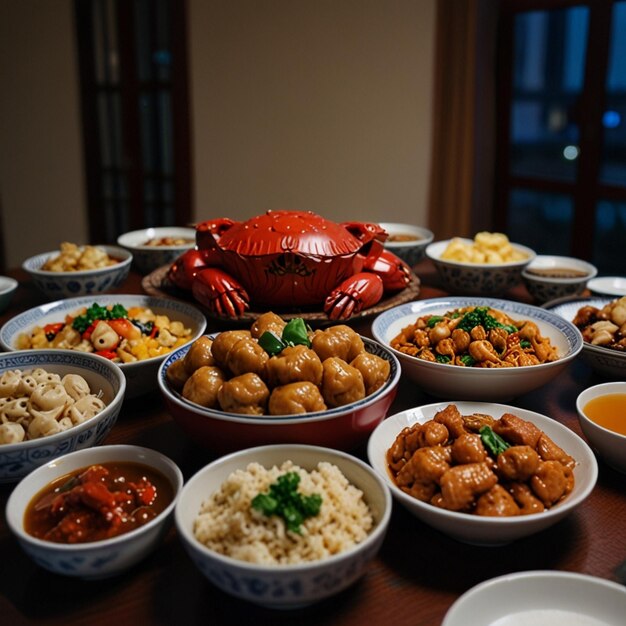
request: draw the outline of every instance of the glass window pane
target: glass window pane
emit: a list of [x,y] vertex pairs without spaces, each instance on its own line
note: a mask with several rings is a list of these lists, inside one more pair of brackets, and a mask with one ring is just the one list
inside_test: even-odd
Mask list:
[[582,7],[558,10],[521,13],[515,17],[514,76],[514,92],[511,110],[511,171],[514,175],[574,181],[576,175],[578,151],[579,127],[574,118],[577,101],[583,84],[589,9]]
[[597,206],[596,211],[595,231],[592,262],[596,265],[600,274],[626,276],[626,256],[625,252],[626,232],[626,203],[621,202],[600,201]]
[[626,1],[615,3],[613,10],[612,30],[606,89],[606,107],[603,118],[604,137],[601,172],[600,177],[603,183],[621,186],[626,186],[626,40]]
[[537,254],[558,254],[565,255],[569,254],[572,233],[573,211],[573,205],[571,197],[565,195],[542,192],[517,188],[510,193],[507,220],[507,234],[512,241],[531,247]]

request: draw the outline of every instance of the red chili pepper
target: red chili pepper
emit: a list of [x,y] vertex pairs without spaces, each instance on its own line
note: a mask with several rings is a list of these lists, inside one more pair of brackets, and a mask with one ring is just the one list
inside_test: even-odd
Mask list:
[[44,332],[46,335],[51,334],[55,335],[59,333],[63,328],[65,324],[63,323],[52,323],[44,326]]
[[89,340],[93,332],[100,320],[96,320],[82,333],[82,338],[86,340]]
[[154,338],[158,333],[158,329],[155,324],[153,327],[149,336],[149,338]]
[[102,356],[111,360],[115,359],[118,356],[116,351],[111,349],[107,349],[103,350],[95,351],[96,356],[97,355]]

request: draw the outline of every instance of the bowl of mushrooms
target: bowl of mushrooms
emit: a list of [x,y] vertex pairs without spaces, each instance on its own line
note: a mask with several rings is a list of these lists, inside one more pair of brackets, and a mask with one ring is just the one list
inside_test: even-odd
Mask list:
[[168,409],[182,428],[197,442],[219,452],[227,452],[251,446],[272,443],[304,443],[346,450],[355,449],[384,418],[395,396],[400,376],[400,364],[390,350],[373,340],[361,336],[347,325],[335,325],[313,331],[299,317],[286,322],[271,311],[259,316],[249,329],[228,331],[201,338],[171,353],[163,362],[158,373],[158,384]]

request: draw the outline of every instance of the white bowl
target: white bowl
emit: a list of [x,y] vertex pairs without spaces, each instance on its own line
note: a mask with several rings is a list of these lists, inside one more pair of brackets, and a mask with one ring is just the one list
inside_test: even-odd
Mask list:
[[[185,484],[175,511],[177,529],[184,546],[197,567],[212,583],[225,592],[252,603],[274,608],[296,608],[313,603],[338,593],[364,575],[370,562],[379,550],[387,530],[391,512],[391,497],[384,483],[367,464],[348,454],[322,447],[291,444],[251,448],[225,456],[204,467]],[[289,459],[304,469],[311,471],[323,460],[337,466],[351,483],[362,491],[374,517],[375,525],[365,540],[349,549],[326,559],[298,564],[277,566],[252,564],[219,554],[200,543],[193,534],[193,524],[203,502],[237,469],[244,469],[253,461],[267,468],[280,464]]]
[[626,613],[626,589],[623,585],[601,578],[578,573],[537,570],[503,575],[478,584],[459,597],[449,609],[441,626],[623,626]]
[[[386,230],[390,238],[384,243],[384,247],[406,262],[412,268],[424,257],[426,246],[433,241],[434,235],[429,229],[411,224],[403,223],[379,222],[379,225]],[[391,237],[399,235],[406,235],[416,238],[408,241],[390,241]]]
[[[197,308],[182,301],[138,295],[101,294],[96,297],[88,297],[74,298],[45,304],[26,311],[12,318],[0,328],[0,345],[7,351],[16,350],[18,336],[29,331],[34,327],[64,321],[66,315],[72,315],[84,307],[89,307],[95,302],[103,306],[121,304],[127,309],[138,306],[151,309],[154,313],[168,316],[170,320],[179,320],[192,330],[191,342],[202,335],[206,326],[206,318]],[[156,390],[158,368],[167,355],[162,355],[130,363],[118,364],[125,375],[128,382],[126,396],[130,398]]]
[[620,297],[626,295],[626,277],[620,277],[614,276],[612,277],[604,276],[594,278],[588,282],[587,286],[593,294],[601,296],[607,296]]
[[[499,264],[469,263],[440,258],[451,240],[436,241],[427,246],[425,253],[435,266],[445,289],[453,294],[493,296],[500,296],[513,287],[520,283],[522,270],[535,258],[535,251],[519,244],[512,243],[513,248],[527,256],[522,260]],[[458,238],[469,245],[474,241],[470,239]]]
[[[573,360],[583,347],[582,335],[573,324],[544,309],[520,303],[505,300],[464,297],[442,297],[406,303],[385,311],[375,318],[372,324],[372,332],[375,339],[392,350],[401,362],[403,373],[425,392],[441,398],[461,398],[467,400],[497,401],[508,400],[543,386],[555,377]],[[426,361],[391,348],[390,344],[403,328],[415,322],[417,318],[427,315],[439,315],[464,306],[487,306],[505,312],[516,321],[531,320],[536,323],[543,336],[549,338],[558,351],[559,357],[557,361],[530,366],[499,368],[466,367]]]
[[[621,472],[626,473],[626,436],[604,427],[591,420],[585,413],[584,409],[587,403],[594,398],[608,394],[626,394],[626,381],[599,384],[588,388],[578,395],[576,402],[576,407],[581,428],[590,445],[605,460],[607,464]],[[626,424],[626,414],[624,420]]]
[[0,276],[0,313],[3,313],[8,307],[17,289],[18,281],[13,278],[5,276]]
[[[531,295],[538,302],[542,303],[568,296],[579,295],[584,291],[588,281],[598,274],[596,267],[591,264],[576,258],[563,256],[543,255],[538,255],[522,272],[523,281]],[[574,270],[585,274],[581,276],[571,277],[559,277],[535,274],[536,270],[559,270]]]
[[[147,556],[160,542],[167,530],[183,483],[182,473],[173,461],[155,450],[131,445],[113,445],[77,451],[49,462],[31,473],[16,486],[8,500],[6,508],[7,523],[23,549],[38,565],[57,574],[88,579],[103,578],[120,574]],[[32,498],[52,481],[78,469],[101,463],[116,461],[141,463],[157,470],[167,478],[173,487],[174,499],[160,514],[146,524],[127,533],[101,541],[71,544],[56,543],[39,539],[27,533],[24,528],[24,517],[25,511]]]
[[[369,462],[390,488],[393,497],[411,513],[423,522],[461,542],[485,546],[502,545],[544,530],[567,516],[586,499],[591,492],[597,480],[598,468],[594,454],[586,443],[570,429],[549,417],[530,411],[507,405],[464,401],[431,404],[410,409],[389,417],[376,428],[370,437],[367,450]],[[417,499],[407,494],[397,487],[391,477],[387,467],[386,453],[403,428],[428,421],[449,404],[455,404],[462,414],[483,413],[498,419],[505,413],[511,413],[536,425],[577,462],[574,472],[575,486],[571,493],[562,501],[544,512],[512,517],[486,517],[443,509]]]
[[[130,251],[133,256],[133,264],[140,273],[147,274],[160,267],[171,263],[187,250],[195,247],[195,229],[187,227],[152,227],[125,233],[119,236],[117,240],[118,245]],[[173,245],[146,245],[150,240],[161,239],[167,237],[191,240],[189,242]]]
[[[595,372],[604,377],[614,379],[626,380],[626,352],[621,352],[617,350],[596,345],[583,341],[581,357]],[[585,306],[592,306],[600,309],[615,299],[611,297],[593,297],[591,298],[576,298],[565,301],[555,301],[546,305],[550,311],[568,321],[573,321],[579,309]]]
[[105,251],[110,257],[120,259],[119,263],[99,269],[63,272],[47,271],[41,269],[45,262],[52,258],[59,256],[59,250],[39,254],[28,259],[22,264],[22,268],[31,276],[36,287],[51,300],[88,295],[98,295],[115,289],[123,283],[128,276],[133,257],[129,251],[119,247],[103,245],[97,247]]
[[93,417],[64,431],[44,437],[10,444],[0,444],[0,484],[14,483],[39,466],[67,453],[98,445],[104,440],[117,420],[125,395],[126,381],[120,369],[110,361],[96,355],[65,350],[27,350],[0,354],[0,376],[11,370],[28,370],[38,368],[63,376],[67,374],[78,374],[88,382],[91,392],[95,394],[102,393],[102,398],[106,405],[104,409]]

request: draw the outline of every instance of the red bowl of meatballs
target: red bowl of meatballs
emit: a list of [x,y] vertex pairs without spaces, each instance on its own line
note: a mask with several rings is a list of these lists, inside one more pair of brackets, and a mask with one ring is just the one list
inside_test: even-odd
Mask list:
[[198,443],[218,453],[224,453],[253,446],[275,443],[302,443],[352,451],[365,442],[372,431],[386,416],[396,394],[401,371],[399,361],[389,349],[341,324],[313,331],[309,327],[294,342],[288,326],[293,328],[294,319],[287,323],[274,313],[264,313],[246,330],[233,330],[205,336],[169,354],[159,369],[158,384],[168,409],[184,431]]

